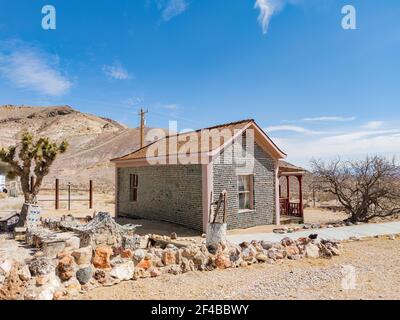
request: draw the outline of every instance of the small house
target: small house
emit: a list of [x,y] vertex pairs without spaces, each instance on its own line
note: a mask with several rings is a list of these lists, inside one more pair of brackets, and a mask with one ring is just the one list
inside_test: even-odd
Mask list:
[[166,221],[185,226],[200,231],[205,231],[210,218],[215,212],[218,200],[224,195],[224,211],[229,229],[247,228],[262,225],[281,223],[281,213],[302,218],[303,211],[302,196],[300,191],[300,200],[294,205],[290,199],[281,198],[280,177],[298,176],[299,187],[301,184],[303,171],[283,161],[286,155],[268,136],[254,120],[250,119],[216,126],[189,132],[157,138],[153,142],[138,150],[127,155],[111,160],[115,165],[116,175],[116,216],[121,216]]

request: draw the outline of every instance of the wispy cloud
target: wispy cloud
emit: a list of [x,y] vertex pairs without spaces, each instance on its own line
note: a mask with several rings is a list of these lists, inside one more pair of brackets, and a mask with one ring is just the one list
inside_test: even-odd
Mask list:
[[356,120],[356,117],[351,117],[333,116],[323,116],[319,117],[315,117],[305,118],[301,120],[305,121],[324,122],[343,122],[352,121]]
[[121,103],[124,105],[128,107],[135,107],[144,102],[144,99],[140,97],[130,97],[126,99]]
[[374,130],[377,129],[381,128],[384,124],[384,122],[382,121],[370,121],[365,124],[364,124],[363,128],[368,129]]
[[180,105],[178,104],[164,104],[166,105],[161,105],[162,108],[169,110],[176,110],[180,108]]
[[339,155],[346,158],[359,158],[364,157],[368,154],[380,154],[388,156],[396,156],[400,157],[400,129],[395,125],[392,127],[382,125],[386,127],[379,130],[361,130],[348,128],[347,131],[339,134],[335,133],[330,133],[323,136],[301,135],[297,136],[285,137],[276,135],[272,138],[288,155],[288,160],[307,167],[311,158],[315,158],[328,159]]
[[166,22],[177,16],[182,14],[183,13],[187,10],[189,5],[186,0],[156,0],[158,9],[161,11],[161,17],[162,21]]
[[254,8],[259,10],[260,12],[258,17],[258,21],[262,29],[263,34],[267,34],[269,26],[272,16],[282,10],[285,5],[289,3],[294,4],[298,2],[298,0],[256,0],[254,7]]
[[132,77],[119,61],[113,61],[115,62],[111,65],[103,65],[102,69],[105,74],[110,78],[120,80],[127,80],[132,78]]
[[61,96],[67,93],[72,86],[71,82],[62,72],[60,66],[60,60],[58,56],[46,53],[37,48],[21,42],[14,42],[0,43],[0,75],[19,88],[34,91],[41,94],[49,96]]
[[305,134],[314,135],[320,134],[324,134],[324,132],[318,131],[314,131],[300,126],[288,125],[279,125],[275,126],[271,126],[266,128],[266,132],[292,132]]

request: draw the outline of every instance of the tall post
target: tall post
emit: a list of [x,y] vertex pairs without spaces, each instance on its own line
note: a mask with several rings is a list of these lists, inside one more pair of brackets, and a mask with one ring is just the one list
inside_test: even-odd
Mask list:
[[91,179],[89,182],[89,209],[92,209],[93,207],[93,182]]
[[287,197],[290,202],[290,177],[288,176],[286,176],[287,182]]
[[290,176],[286,176],[287,182],[287,203],[286,201],[287,211],[286,209],[287,215],[291,216],[290,199]]
[[71,184],[69,181],[68,186],[68,211],[70,211],[71,207],[70,208],[71,200]]
[[299,187],[299,196],[300,208],[300,212],[302,218],[304,216],[303,211],[303,197],[302,182],[302,178],[304,178],[300,175],[299,177],[298,175]]
[[56,179],[55,182],[55,210],[59,210],[59,179]]
[[140,148],[143,148],[145,143],[145,114],[149,112],[148,111],[144,111],[142,107],[139,114],[140,116]]

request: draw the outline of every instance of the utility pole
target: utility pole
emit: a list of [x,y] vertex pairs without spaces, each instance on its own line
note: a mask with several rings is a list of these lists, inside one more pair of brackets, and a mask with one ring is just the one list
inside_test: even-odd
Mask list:
[[148,112],[148,110],[144,111],[142,107],[139,114],[140,116],[140,148],[142,148],[144,147],[145,139],[145,116]]

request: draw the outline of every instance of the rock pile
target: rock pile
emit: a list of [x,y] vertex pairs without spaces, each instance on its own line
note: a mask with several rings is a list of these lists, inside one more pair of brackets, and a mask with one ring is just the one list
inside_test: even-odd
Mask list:
[[158,246],[147,249],[134,249],[123,247],[123,243],[113,246],[103,245],[95,247],[90,245],[78,249],[68,245],[54,258],[44,256],[42,252],[38,251],[33,260],[27,265],[19,265],[10,260],[0,263],[0,274],[3,278],[0,293],[0,298],[17,299],[30,299],[57,300],[70,298],[99,286],[111,286],[123,281],[154,277],[158,277],[164,274],[178,275],[192,271],[210,271],[218,269],[238,268],[260,263],[272,264],[286,259],[297,260],[305,257],[309,258],[330,257],[340,254],[339,242],[324,240],[319,241],[308,238],[302,238],[295,240],[284,238],[280,243],[261,241],[244,242],[239,245],[230,244],[209,246],[193,244],[179,248],[174,245]]
[[362,224],[358,222],[354,223],[353,223],[349,221],[345,222],[346,221],[340,221],[342,222],[326,223],[312,223],[314,224],[307,223],[294,227],[282,227],[274,229],[273,232],[279,234],[284,234],[291,233],[303,230],[317,229],[330,228],[335,228],[349,226]]

